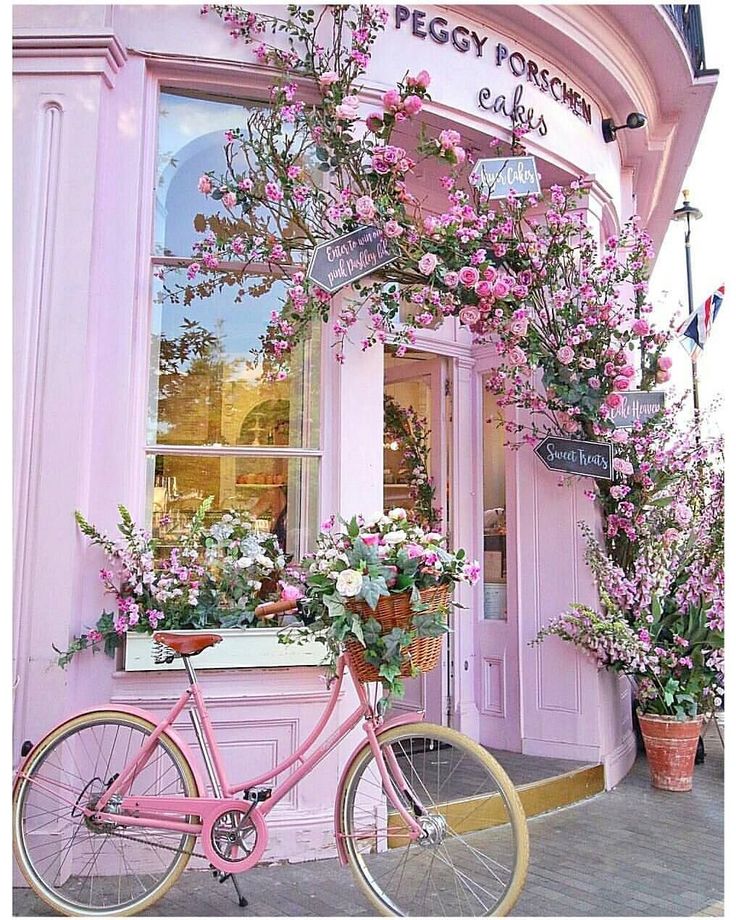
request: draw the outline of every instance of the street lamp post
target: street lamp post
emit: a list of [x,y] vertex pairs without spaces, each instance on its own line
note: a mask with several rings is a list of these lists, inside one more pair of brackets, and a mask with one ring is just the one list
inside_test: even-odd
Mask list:
[[[693,313],[693,294],[690,238],[691,234],[691,221],[702,219],[703,213],[689,202],[689,190],[683,189],[683,204],[673,212],[673,220],[686,221],[685,245],[688,303],[688,317]],[[697,367],[697,356],[694,351],[691,362],[693,386],[693,403],[697,418],[699,411],[699,401]]]

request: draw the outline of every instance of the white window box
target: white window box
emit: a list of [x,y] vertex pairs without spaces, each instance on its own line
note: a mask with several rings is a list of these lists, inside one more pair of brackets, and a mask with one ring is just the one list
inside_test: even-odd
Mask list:
[[[195,669],[272,668],[321,665],[326,656],[326,646],[314,640],[301,645],[279,643],[278,638],[281,628],[265,628],[245,629],[234,628],[205,630],[222,635],[223,641],[212,647],[206,649],[193,658]],[[155,665],[152,656],[153,639],[150,635],[131,633],[126,635],[124,658],[125,671],[158,671],[183,669],[183,662],[179,657],[169,664]],[[193,631],[173,631],[188,634]]]

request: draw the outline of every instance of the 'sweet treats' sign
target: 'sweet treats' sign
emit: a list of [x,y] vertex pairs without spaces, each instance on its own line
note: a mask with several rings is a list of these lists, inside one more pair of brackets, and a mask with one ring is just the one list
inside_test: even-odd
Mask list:
[[613,450],[611,444],[547,436],[534,450],[547,468],[554,471],[609,480],[613,480]]
[[379,228],[371,226],[365,226],[335,239],[321,244],[315,248],[307,273],[308,277],[329,293],[334,293],[342,287],[359,279],[394,261],[397,256],[390,251],[387,240]]
[[518,196],[540,193],[540,184],[534,157],[501,157],[497,158],[483,158],[476,162],[471,173],[470,180],[479,190],[483,196],[492,200],[506,197],[512,189]]

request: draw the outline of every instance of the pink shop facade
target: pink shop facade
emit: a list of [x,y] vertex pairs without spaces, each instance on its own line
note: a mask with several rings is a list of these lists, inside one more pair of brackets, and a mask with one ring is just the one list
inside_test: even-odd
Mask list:
[[[484,378],[494,366],[493,350],[476,347],[455,319],[422,336],[406,354],[349,346],[341,368],[334,360],[327,335],[314,335],[292,380],[265,385],[245,365],[278,297],[278,284],[260,298],[238,303],[233,291],[186,305],[166,303],[160,296],[159,268],[188,265],[197,213],[209,214],[196,179],[221,156],[223,131],[243,121],[243,110],[267,98],[272,77],[215,17],[202,18],[196,5],[20,6],[14,8],[15,205],[14,438],[15,613],[14,618],[14,759],[25,739],[36,740],[67,713],[112,701],[163,713],[180,693],[180,674],[126,669],[123,660],[83,653],[62,671],[53,650],[96,621],[104,601],[97,574],[103,560],[75,528],[74,510],[112,532],[120,502],[155,531],[161,516],[187,515],[209,494],[216,509],[244,508],[263,520],[297,557],[308,550],[321,521],[335,511],[345,516],[410,503],[408,485],[384,417],[387,398],[422,415],[430,432],[430,467],[448,536],[482,563],[482,581],[457,592],[461,604],[440,670],[411,683],[404,702],[496,749],[603,764],[609,789],[625,775],[635,758],[629,686],[556,640],[529,645],[539,629],[572,601],[596,603],[577,522],[596,523],[583,478],[563,487],[529,449],[505,452]],[[512,106],[523,106],[531,130],[523,140],[547,187],[584,175],[593,179],[584,203],[588,222],[603,239],[636,212],[660,245],[716,85],[684,31],[684,6],[508,6],[391,7],[387,29],[376,45],[362,100],[367,112],[394,81],[425,68],[434,77],[425,121],[435,128],[454,127],[477,155],[490,156],[490,139],[510,140]],[[328,694],[318,666],[271,667],[268,657],[251,667],[207,670],[202,680],[232,773],[264,771],[309,735]],[[354,745],[350,739],[277,808],[269,854],[296,859],[332,853],[332,790]],[[166,348],[193,329],[218,338],[220,362],[203,367],[165,367]],[[442,206],[438,172],[428,165],[420,178],[427,207]],[[646,126],[603,139],[603,118],[622,126],[630,112],[646,113]],[[338,707],[348,713],[352,702],[347,689]],[[409,150],[416,139],[408,131],[400,140]]]

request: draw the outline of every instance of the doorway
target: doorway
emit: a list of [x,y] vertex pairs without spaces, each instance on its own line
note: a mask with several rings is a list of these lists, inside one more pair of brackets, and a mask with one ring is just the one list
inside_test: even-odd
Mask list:
[[[449,516],[449,429],[451,417],[447,362],[444,358],[418,351],[408,351],[400,357],[387,348],[385,355],[384,392],[384,479],[383,496],[384,512],[396,507],[405,508],[425,526],[446,535]],[[398,711],[425,710],[427,721],[448,724],[448,699],[449,645],[445,636],[443,643],[442,666],[427,674],[405,681],[405,697],[392,703],[392,708]]]

